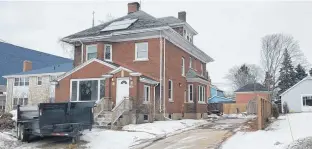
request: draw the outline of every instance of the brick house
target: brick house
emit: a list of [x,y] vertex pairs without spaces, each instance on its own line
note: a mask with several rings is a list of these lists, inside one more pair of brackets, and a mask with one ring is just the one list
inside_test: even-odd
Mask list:
[[186,21],[186,12],[178,12],[178,18],[172,17],[156,18],[140,10],[139,2],[128,3],[128,14],[112,21],[96,26],[63,38],[62,41],[70,44],[74,46],[74,69],[68,72],[58,79],[58,83],[56,86],[56,102],[73,101],[88,101],[93,100],[100,104],[112,104],[115,109],[103,109],[96,113],[95,118],[103,117],[102,121],[115,122],[115,119],[127,119],[128,123],[133,115],[133,107],[129,108],[124,106],[129,106],[125,97],[131,98],[132,104],[136,103],[136,123],[144,121],[162,120],[166,118],[176,119],[189,118],[199,118],[205,115],[206,111],[207,97],[209,97],[205,91],[209,89],[210,81],[206,68],[206,64],[214,60],[193,44],[193,38],[197,33]]
[[266,97],[264,98],[269,98],[270,93],[266,87],[259,83],[250,83],[252,84],[248,84],[235,91],[235,97],[236,103],[244,103],[246,104],[251,100],[257,97],[257,96]]

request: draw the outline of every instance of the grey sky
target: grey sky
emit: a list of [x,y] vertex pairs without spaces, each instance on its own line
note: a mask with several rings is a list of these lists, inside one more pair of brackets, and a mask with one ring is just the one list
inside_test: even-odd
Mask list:
[[[154,1],[142,1],[142,10],[156,17],[172,16],[176,16],[179,11],[185,10],[187,13],[187,21],[199,34],[194,37],[194,43],[205,52],[216,60],[215,62],[209,63],[207,67],[213,82],[219,84],[228,82],[224,78],[225,75],[232,66],[244,63],[260,64],[261,37],[273,33],[283,33],[293,35],[295,39],[299,41],[301,49],[306,56],[309,62],[311,62],[312,56],[312,2],[215,2],[211,1],[207,2],[203,1],[162,1],[158,2]],[[109,13],[116,18],[126,14],[128,1],[120,2],[104,1],[102,2],[0,2],[0,39],[4,40],[11,43],[49,53],[62,56],[68,57],[68,54],[64,53],[58,41],[60,38],[87,28],[91,27],[92,21],[92,11],[95,11],[96,26],[100,20],[106,20]]]

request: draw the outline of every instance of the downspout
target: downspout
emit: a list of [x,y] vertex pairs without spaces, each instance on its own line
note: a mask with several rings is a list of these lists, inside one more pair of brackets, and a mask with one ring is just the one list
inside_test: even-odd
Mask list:
[[84,46],[81,40],[78,41],[81,43],[81,65],[83,62],[83,51],[84,53],[83,46]]
[[155,121],[155,117],[156,113],[155,115],[156,109],[156,105],[155,107],[156,101],[155,102],[156,94],[156,86],[160,85],[159,84],[158,82],[155,86],[154,84],[154,99],[153,97],[154,101],[154,110],[153,108],[154,112],[154,113],[153,117]]
[[163,84],[164,88],[163,86],[164,90],[164,102],[163,100],[164,109],[162,110],[164,110],[163,114],[165,119],[170,120],[172,120],[170,118],[166,117],[166,96],[165,91],[166,93],[165,86],[166,82],[165,77],[166,61],[166,40],[164,37],[164,77],[163,78],[164,82],[164,86]]
[[160,38],[159,36],[160,45],[159,43],[160,49],[160,85],[159,83],[160,87],[159,95],[160,93],[159,98],[159,104],[160,108],[159,106],[159,112],[163,111],[162,110],[161,106],[162,104],[161,99],[162,101],[162,35],[160,30]]

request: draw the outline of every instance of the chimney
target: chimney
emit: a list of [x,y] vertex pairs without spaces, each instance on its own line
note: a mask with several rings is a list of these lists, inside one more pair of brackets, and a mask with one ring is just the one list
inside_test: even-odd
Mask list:
[[183,20],[181,21],[186,22],[186,12],[184,11],[180,11],[182,12],[178,12],[178,19]]
[[32,70],[32,62],[27,60],[24,60],[23,65],[23,72],[29,71]]
[[137,2],[131,2],[133,3],[128,3],[128,14],[138,11],[139,11],[140,7],[140,4]]

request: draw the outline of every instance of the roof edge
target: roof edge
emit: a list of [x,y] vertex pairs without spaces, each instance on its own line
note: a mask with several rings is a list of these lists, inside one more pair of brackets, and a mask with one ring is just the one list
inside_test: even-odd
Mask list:
[[312,76],[309,75],[303,79],[288,89],[281,94],[280,96],[282,96],[288,92],[296,86],[305,81],[306,80],[312,80]]

